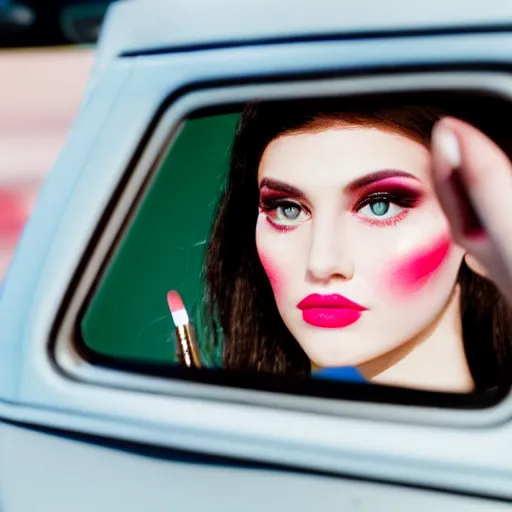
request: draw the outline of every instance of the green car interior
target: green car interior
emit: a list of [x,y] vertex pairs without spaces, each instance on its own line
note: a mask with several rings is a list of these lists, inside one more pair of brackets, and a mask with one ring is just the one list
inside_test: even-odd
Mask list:
[[[174,329],[166,301],[166,293],[172,289],[179,290],[197,333],[200,349],[202,341],[201,337],[202,271],[205,247],[217,201],[228,169],[230,148],[240,114],[224,114],[186,120],[168,151],[115,250],[94,292],[81,321],[82,340],[86,347],[95,353],[118,358],[149,362],[176,362]],[[219,354],[210,354],[204,363],[217,365]]]

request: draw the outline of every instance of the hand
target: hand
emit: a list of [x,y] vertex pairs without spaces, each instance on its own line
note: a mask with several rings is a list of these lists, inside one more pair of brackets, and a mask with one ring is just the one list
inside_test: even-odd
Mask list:
[[490,139],[474,127],[457,119],[446,117],[437,123],[432,134],[432,152],[434,183],[439,200],[450,223],[453,237],[456,243],[467,251],[466,260],[470,267],[478,268],[478,272],[492,280],[512,306],[512,164],[503,151]]

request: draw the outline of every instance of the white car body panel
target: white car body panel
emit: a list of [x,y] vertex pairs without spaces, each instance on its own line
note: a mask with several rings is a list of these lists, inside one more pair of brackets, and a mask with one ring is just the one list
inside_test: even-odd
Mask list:
[[[155,114],[170,93],[189,84],[268,75],[418,66],[484,63],[495,67],[496,81],[509,76],[502,70],[512,65],[512,3],[488,2],[472,6],[462,1],[444,2],[438,8],[406,2],[358,1],[348,9],[344,3],[321,0],[308,7],[292,2],[259,1],[249,5],[234,1],[208,3],[130,0],[113,5],[105,26],[94,71],[82,108],[71,134],[40,195],[9,272],[0,303],[0,440],[0,489],[6,510],[17,512],[36,505],[39,510],[139,510],[143,506],[158,511],[174,503],[184,510],[280,510],[292,505],[295,510],[310,510],[316,504],[348,510],[505,510],[502,500],[512,500],[512,405],[509,398],[491,410],[449,412],[460,426],[384,421],[385,412],[404,407],[374,404],[365,419],[356,416],[361,404],[346,404],[343,415],[327,415],[209,399],[206,392],[203,399],[141,392],[73,380],[60,371],[49,356],[48,339],[61,302],[99,220]],[[409,34],[399,38],[342,38],[360,32],[468,29],[482,26],[500,28],[508,23],[511,30],[435,35]],[[220,462],[223,456],[265,464],[264,469],[240,469]],[[172,450],[186,450],[196,454],[194,464],[177,460]],[[133,443],[146,447],[145,455],[136,455],[115,443]],[[212,466],[200,463],[205,454],[220,458]],[[418,407],[408,407],[411,420],[425,412]],[[148,56],[118,57],[125,52],[148,52]],[[180,52],[180,47],[198,47],[197,51]],[[373,410],[379,411],[380,419],[372,419]],[[284,466],[302,473],[283,472]],[[471,495],[497,498],[492,501]]]

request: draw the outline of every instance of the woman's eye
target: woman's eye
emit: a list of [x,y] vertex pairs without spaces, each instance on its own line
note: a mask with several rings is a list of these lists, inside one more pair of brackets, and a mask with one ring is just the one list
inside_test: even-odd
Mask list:
[[309,217],[308,213],[299,205],[292,203],[286,203],[277,206],[266,214],[274,224],[281,226],[296,226],[307,220]]
[[279,207],[278,210],[282,216],[283,217],[289,220],[296,220],[299,216],[301,212],[301,208],[295,205],[288,205],[290,206]]
[[392,218],[399,214],[404,208],[392,202],[388,199],[380,198],[369,202],[358,211],[359,214],[369,218],[380,219],[384,220]]

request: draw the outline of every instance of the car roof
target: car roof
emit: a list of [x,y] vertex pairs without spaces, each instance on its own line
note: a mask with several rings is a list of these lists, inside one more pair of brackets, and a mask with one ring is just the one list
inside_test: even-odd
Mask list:
[[359,0],[355,1],[315,0],[315,9],[306,3],[293,0],[207,0],[174,1],[170,0],[125,0],[114,3],[110,8],[103,33],[101,49],[106,54],[114,55],[163,49],[174,50],[185,47],[257,42],[263,40],[312,37],[318,36],[353,35],[399,31],[443,30],[481,27],[489,30],[512,25],[512,3],[501,0],[488,0],[484,2],[468,2],[464,0],[431,0],[427,2],[412,2],[408,0]]
[[112,3],[107,11],[97,45],[95,63],[85,97],[111,62],[118,56],[160,52],[166,52],[243,44],[255,44],[263,42],[303,40],[318,38],[375,36],[393,33],[401,33],[443,31],[456,31],[472,29],[495,30],[512,27],[512,3],[501,0],[488,0],[484,2],[468,2],[464,0],[433,0],[413,3],[409,0],[361,0],[351,1],[329,0],[315,0],[315,10],[306,2],[291,0],[119,0]]

